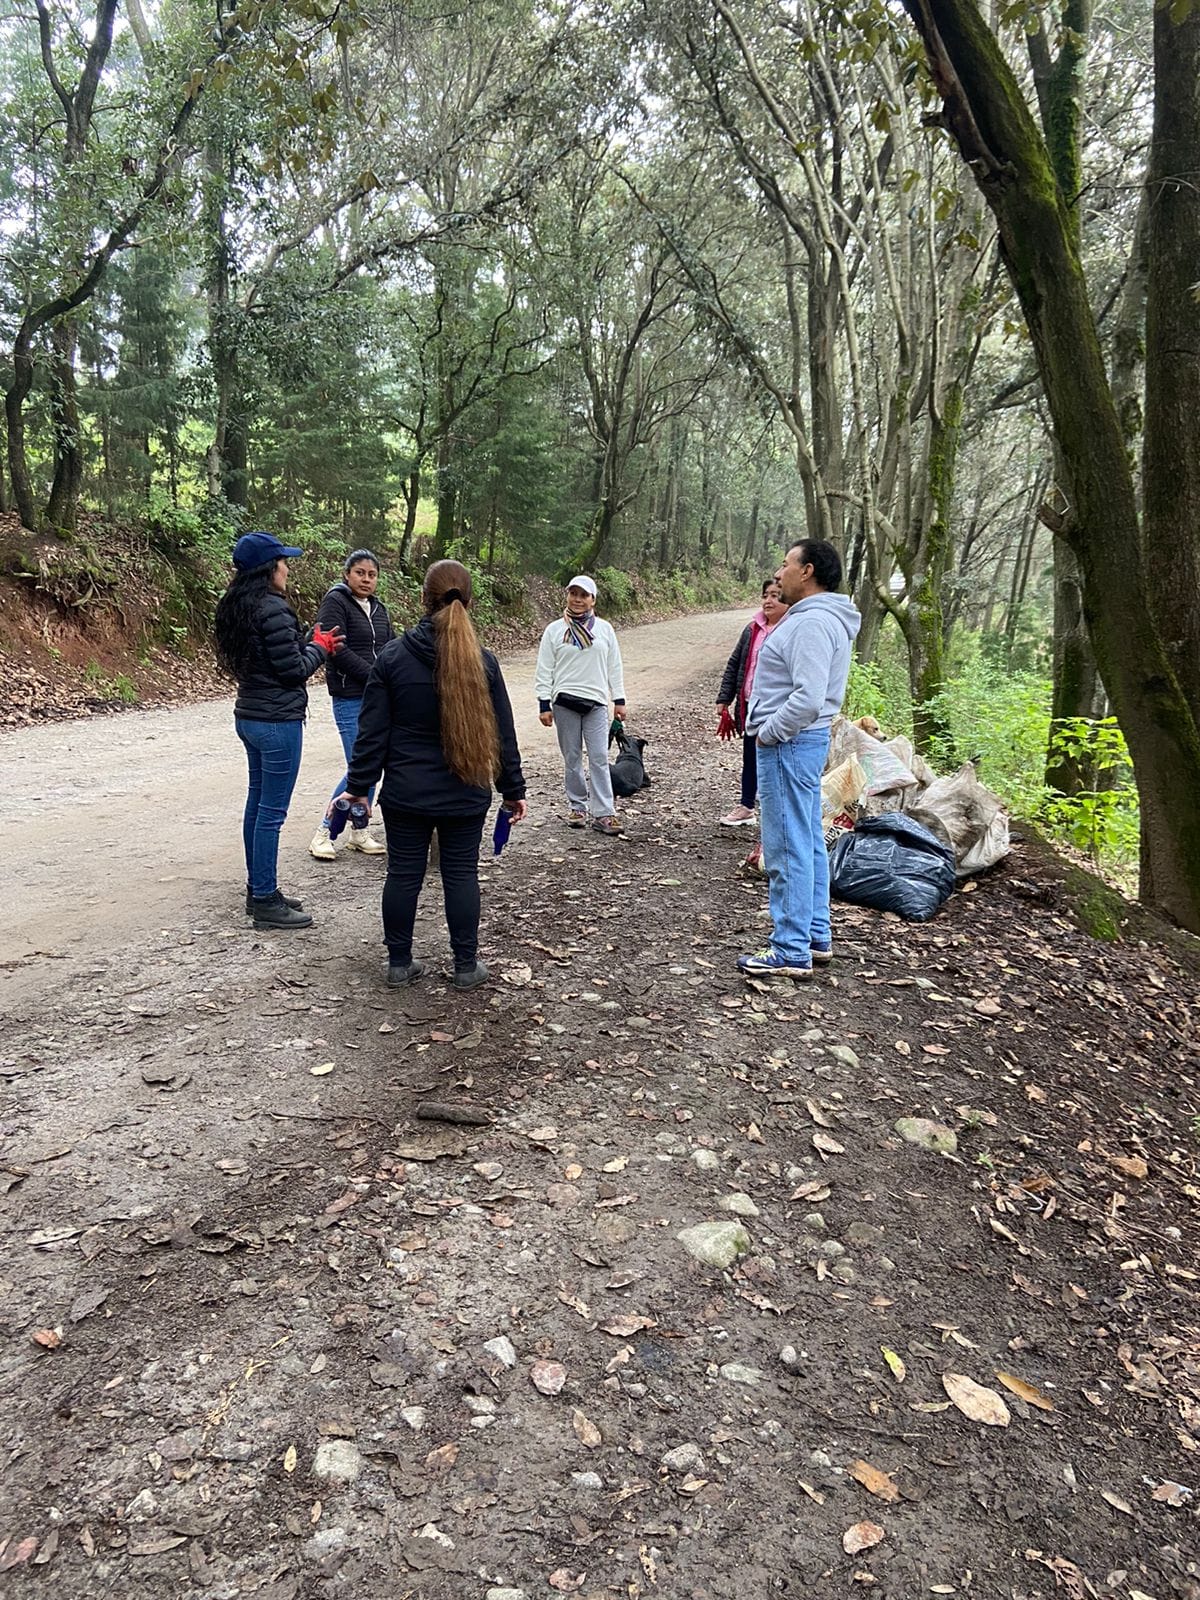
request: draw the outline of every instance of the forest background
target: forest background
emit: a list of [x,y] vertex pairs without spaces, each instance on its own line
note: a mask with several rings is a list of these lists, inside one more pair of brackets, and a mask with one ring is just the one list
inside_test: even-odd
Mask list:
[[[1084,849],[1183,926],[1200,931],[1200,301],[1200,13],[1188,0],[1039,3],[723,0],[223,1],[3,0],[1,7],[0,329],[7,451],[0,475],[0,627],[12,634],[13,597],[38,614],[48,655],[64,617],[85,634],[116,616],[131,654],[201,651],[238,529],[266,525],[307,550],[294,574],[309,612],[349,546],[371,544],[385,561],[387,600],[409,615],[427,559],[453,553],[481,573],[484,619],[521,612],[535,578],[595,570],[610,613],[747,600],[793,538],[807,532],[838,544],[864,621],[850,705],[904,731],[941,767],[972,758],[1015,810]],[[137,699],[132,675],[89,663],[102,696]]]

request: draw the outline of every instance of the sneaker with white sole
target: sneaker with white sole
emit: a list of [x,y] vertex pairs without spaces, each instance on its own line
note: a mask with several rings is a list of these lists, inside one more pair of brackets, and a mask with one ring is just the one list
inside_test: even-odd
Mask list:
[[755,820],[755,813],[753,809],[740,804],[719,819],[719,825],[723,827],[734,828],[753,824]]
[[813,977],[812,965],[801,966],[790,961],[770,945],[758,952],[739,956],[737,962],[738,970],[746,976],[791,978],[795,981],[806,981]]
[[317,830],[310,844],[309,849],[310,855],[319,860],[331,861],[337,858],[337,848],[327,828],[322,827]]
[[829,965],[834,959],[832,945],[820,946],[813,943],[810,947],[813,965]]
[[581,829],[586,828],[588,821],[588,815],[585,811],[572,810],[567,813],[565,820],[567,826],[576,829]]
[[387,848],[385,844],[370,835],[369,828],[358,829],[354,828],[347,829],[344,836],[346,848],[370,855],[386,854]]

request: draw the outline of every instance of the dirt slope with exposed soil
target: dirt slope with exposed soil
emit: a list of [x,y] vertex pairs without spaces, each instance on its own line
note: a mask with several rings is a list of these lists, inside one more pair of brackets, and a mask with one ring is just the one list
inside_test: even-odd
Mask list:
[[[712,821],[732,794],[736,754],[707,737],[711,673],[687,689],[684,672],[638,721],[655,786],[627,809],[629,838],[616,844],[558,825],[549,757],[534,762],[539,817],[486,872],[484,944],[496,984],[461,998],[436,977],[401,995],[381,988],[376,910],[381,863],[353,858],[326,868],[293,851],[293,883],[322,911],[319,928],[287,938],[249,932],[224,886],[177,887],[115,946],[22,965],[2,1044],[4,1150],[0,1567],[5,1595],[233,1600],[483,1600],[491,1591],[602,1600],[934,1595],[1197,1600],[1200,1466],[1196,980],[1159,946],[1097,945],[1070,922],[1052,868],[1028,847],[921,928],[842,906],[834,915],[838,962],[808,990],[747,989],[731,970],[737,951],[761,943],[765,890],[736,870],[748,840],[720,837]],[[694,1259],[677,1234],[704,1222],[742,1223],[749,1249],[725,1272]],[[902,1116],[928,1116],[957,1134],[953,1156],[906,1144],[894,1129]],[[441,953],[445,934],[432,893],[423,906],[421,953]],[[421,1120],[431,1099],[486,1123]]]

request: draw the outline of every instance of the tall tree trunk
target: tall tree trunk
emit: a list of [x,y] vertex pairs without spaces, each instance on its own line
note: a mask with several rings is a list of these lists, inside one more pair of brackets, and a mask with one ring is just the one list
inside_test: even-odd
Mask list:
[[[1142,834],[1143,897],[1192,931],[1200,931],[1200,728],[1159,622],[1157,574],[1152,582],[1140,554],[1141,536],[1131,471],[1103,361],[1079,255],[1072,244],[1067,202],[1056,181],[1043,140],[1003,53],[973,0],[903,0],[922,38],[951,132],[996,217],[1003,257],[1024,311],[1076,512],[1066,536],[1079,562],[1084,614],[1106,688],[1129,746],[1139,790]],[[1164,65],[1164,91],[1171,80]]]
[[45,526],[62,535],[74,534],[83,470],[83,460],[75,367],[77,335],[74,325],[65,320],[57,323],[51,332],[52,362],[52,399],[53,477],[44,517]]

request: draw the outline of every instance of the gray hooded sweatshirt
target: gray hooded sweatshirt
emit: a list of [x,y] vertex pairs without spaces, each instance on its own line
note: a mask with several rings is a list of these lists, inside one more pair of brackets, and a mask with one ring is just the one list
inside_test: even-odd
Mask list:
[[746,720],[747,732],[757,735],[763,745],[779,745],[806,731],[827,728],[842,708],[851,660],[851,645],[861,626],[861,615],[847,596],[823,590],[794,604],[765,641],[757,662]]

